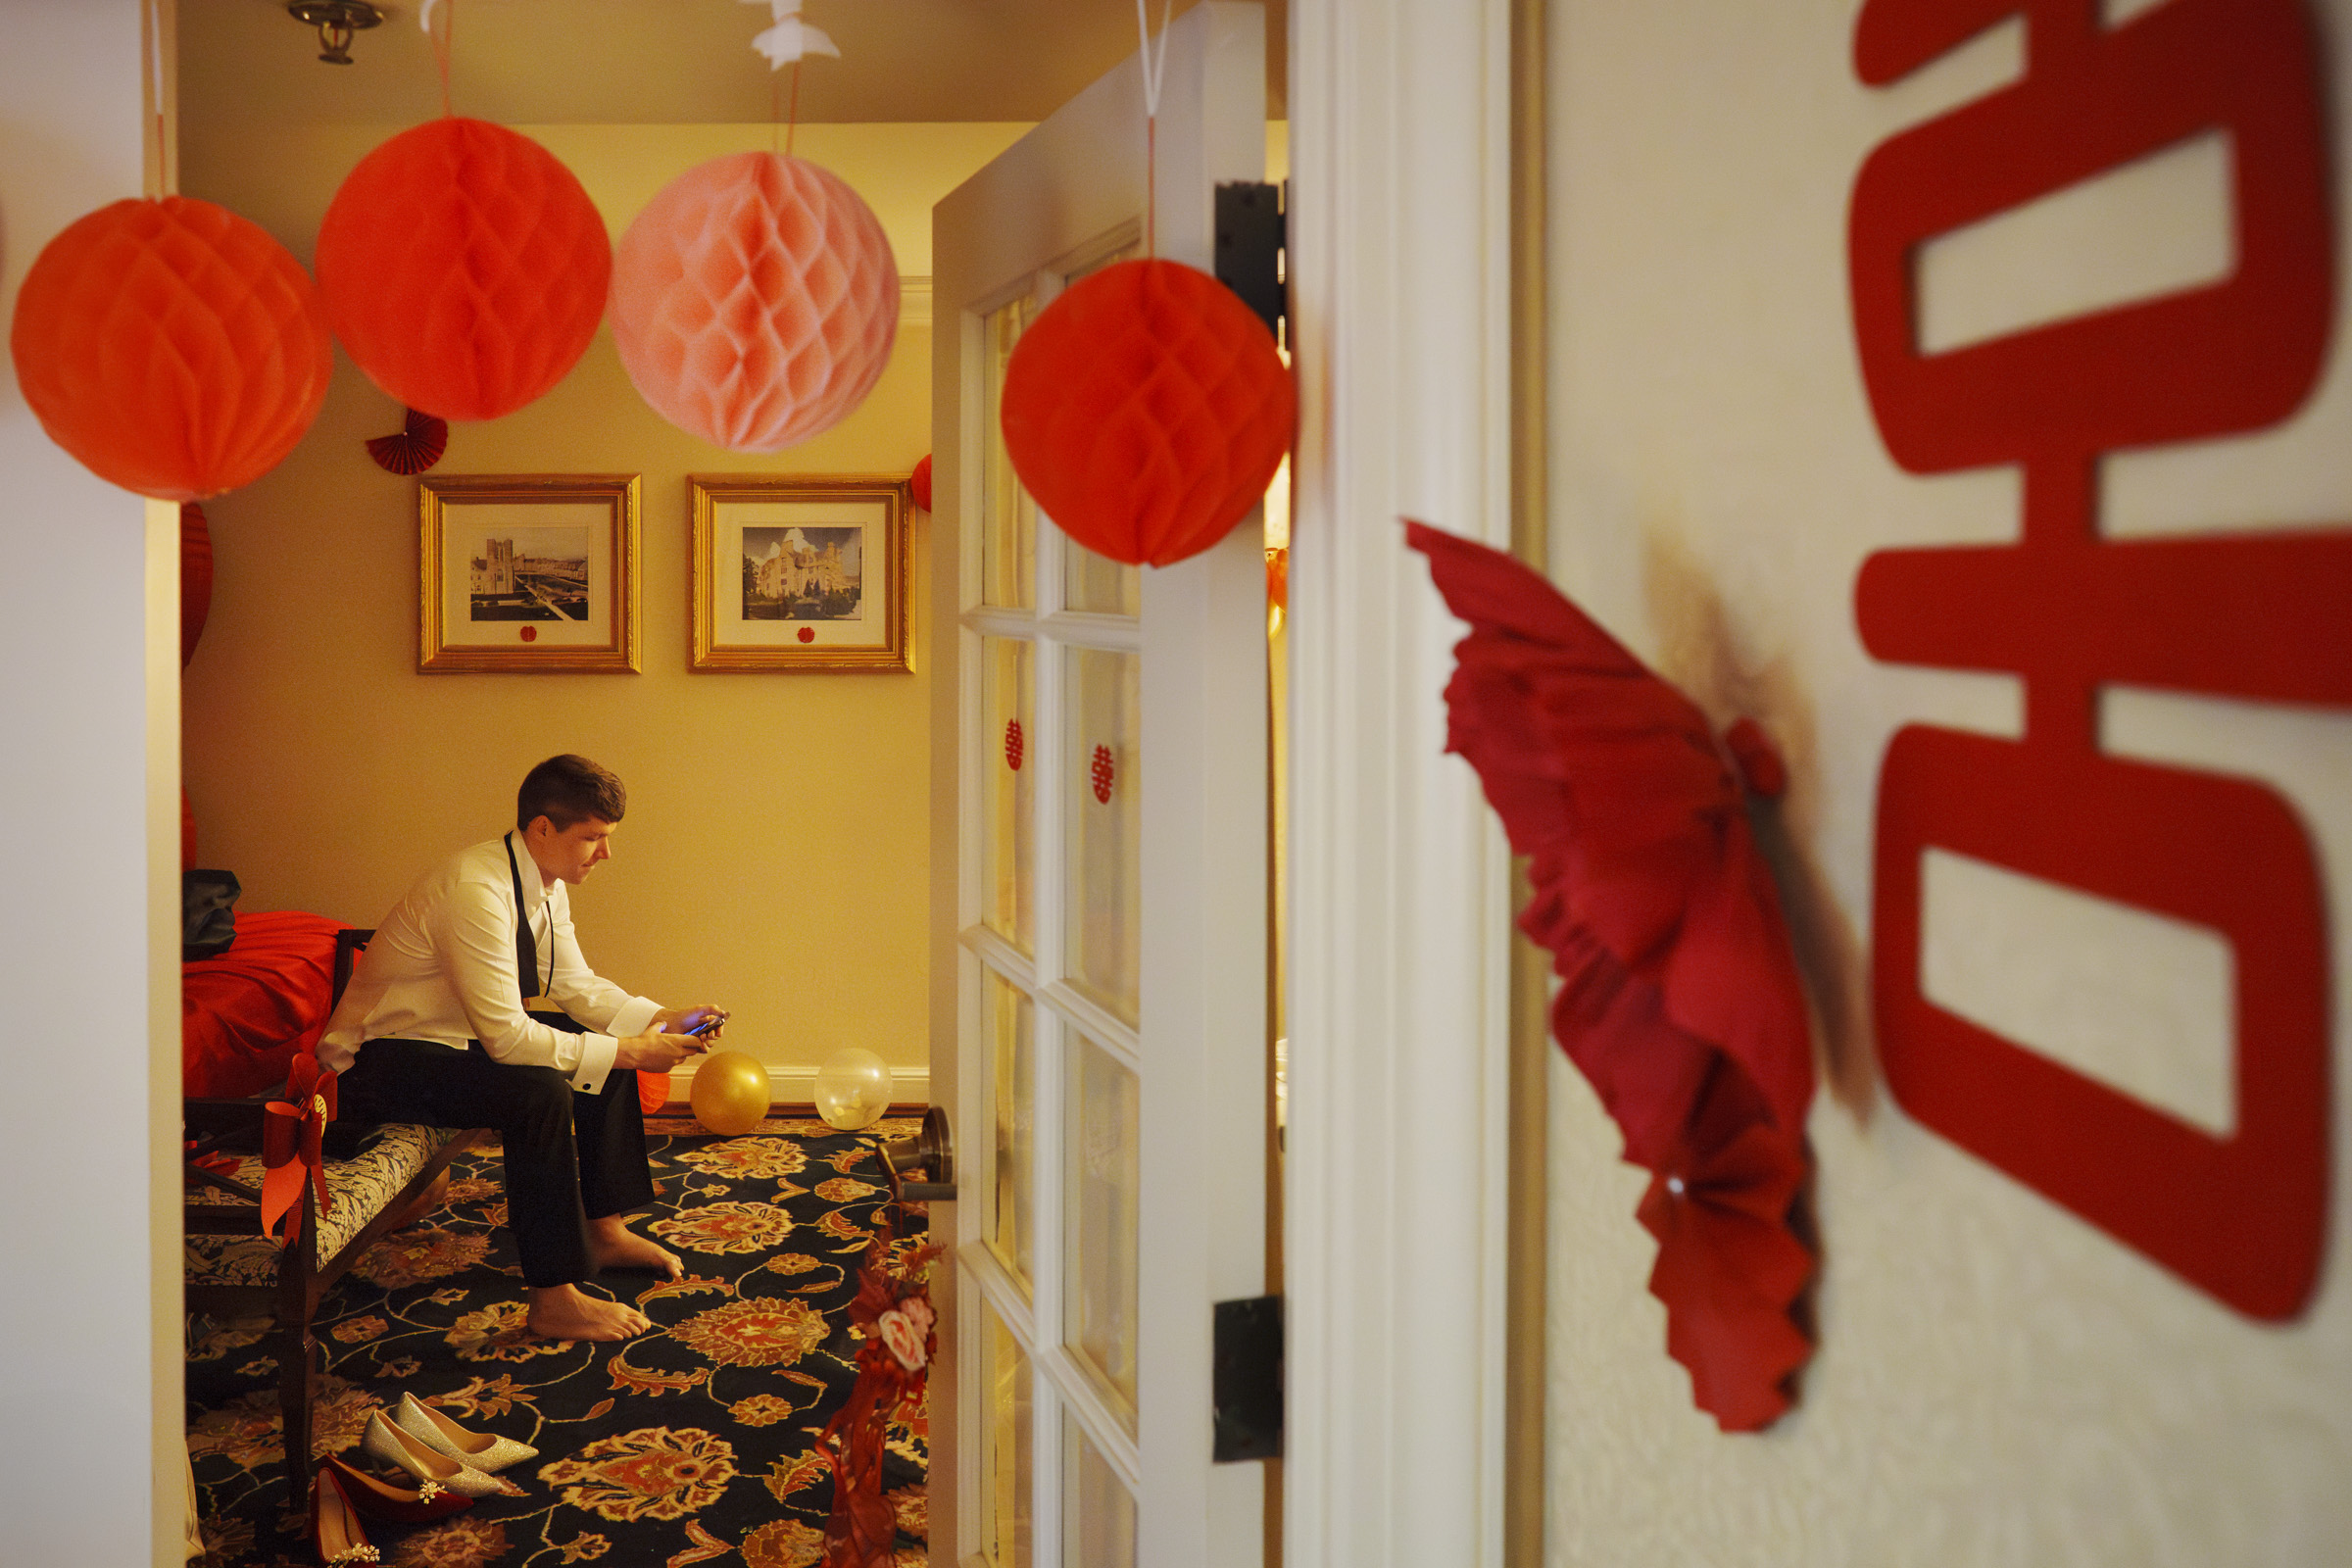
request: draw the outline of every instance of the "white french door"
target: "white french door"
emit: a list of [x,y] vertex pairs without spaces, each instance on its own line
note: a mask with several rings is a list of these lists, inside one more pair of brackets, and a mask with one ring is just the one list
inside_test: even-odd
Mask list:
[[[1143,250],[1147,202],[1144,77],[1132,56],[940,204],[935,213],[933,643],[939,662],[935,742],[954,762],[935,785],[934,833],[954,846],[954,878],[935,880],[933,1077],[965,1150],[960,1200],[934,1213],[951,1260],[933,1274],[944,1322],[932,1395],[931,1559],[936,1568],[1189,1568],[1260,1563],[1266,1503],[1263,1466],[1210,1464],[1212,1303],[1263,1292],[1266,1219],[1266,642],[1262,537],[1251,521],[1203,557],[1149,572],[1092,556],[1039,514],[1008,467],[996,417],[1005,361],[1029,321],[1076,277]],[[1210,269],[1214,184],[1264,177],[1264,24],[1259,6],[1208,0],[1169,27],[1157,125],[1156,252]]]

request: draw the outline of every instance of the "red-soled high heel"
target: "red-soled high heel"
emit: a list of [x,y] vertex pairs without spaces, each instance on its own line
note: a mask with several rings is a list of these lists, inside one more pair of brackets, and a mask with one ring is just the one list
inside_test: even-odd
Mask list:
[[312,1494],[309,1529],[311,1541],[324,1568],[349,1568],[353,1565],[379,1563],[379,1552],[368,1542],[358,1518],[333,1467],[322,1464],[318,1472]]
[[471,1507],[474,1499],[426,1478],[415,1490],[397,1487],[360,1471],[338,1457],[330,1455],[321,1461],[321,1469],[332,1469],[347,1501],[363,1516],[404,1523],[421,1523],[440,1519]]

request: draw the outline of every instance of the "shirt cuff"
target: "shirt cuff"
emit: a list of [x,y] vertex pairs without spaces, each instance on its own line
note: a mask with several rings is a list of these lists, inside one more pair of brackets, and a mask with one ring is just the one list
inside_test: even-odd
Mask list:
[[582,1049],[579,1063],[571,1079],[571,1087],[576,1091],[592,1094],[601,1093],[614,1063],[618,1049],[618,1039],[610,1034],[586,1033],[579,1037]]
[[607,1026],[607,1032],[616,1039],[633,1037],[644,1033],[662,1009],[659,1003],[643,998],[632,998],[615,1012]]

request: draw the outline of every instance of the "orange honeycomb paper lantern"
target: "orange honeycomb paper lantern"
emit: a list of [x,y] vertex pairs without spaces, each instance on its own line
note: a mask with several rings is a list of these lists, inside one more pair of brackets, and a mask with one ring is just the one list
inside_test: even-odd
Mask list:
[[335,336],[372,382],[408,407],[447,420],[498,418],[538,399],[568,372],[596,334],[611,274],[611,245],[601,218],[576,178],[542,146],[505,126],[448,116],[396,135],[364,158],[337,191],[322,223],[316,252],[319,286]]
[[865,400],[889,359],[898,319],[901,289],[895,260],[879,221],[858,195],[837,175],[805,160],[751,151],[693,167],[662,189],[633,221],[616,250],[610,316],[621,363],[642,397],[670,423],[714,445],[740,452],[770,453],[795,445],[835,425]]
[[12,354],[25,401],[52,439],[99,476],[131,491],[162,500],[196,501],[247,484],[276,466],[309,429],[323,405],[332,354],[318,293],[292,255],[258,225],[210,202],[167,197],[120,201],[91,213],[60,232],[34,260],[20,292],[12,329]]
[[1073,539],[1101,555],[1128,564],[1169,564],[1214,546],[1261,500],[1291,443],[1295,415],[1293,383],[1266,325],[1224,285],[1193,268],[1162,260],[1138,260],[1103,269],[1066,289],[1023,333],[1007,365],[1000,418],[1013,468],[1041,510]]

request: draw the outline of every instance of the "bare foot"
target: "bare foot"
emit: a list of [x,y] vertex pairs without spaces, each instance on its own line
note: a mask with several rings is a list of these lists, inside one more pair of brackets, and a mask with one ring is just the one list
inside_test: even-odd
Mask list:
[[527,1321],[529,1331],[546,1339],[608,1342],[630,1338],[653,1327],[650,1319],[630,1306],[583,1293],[574,1285],[530,1289]]
[[597,1268],[647,1268],[675,1281],[684,1278],[683,1263],[674,1253],[653,1242],[627,1230],[620,1216],[607,1216],[589,1221],[589,1250],[591,1259]]

